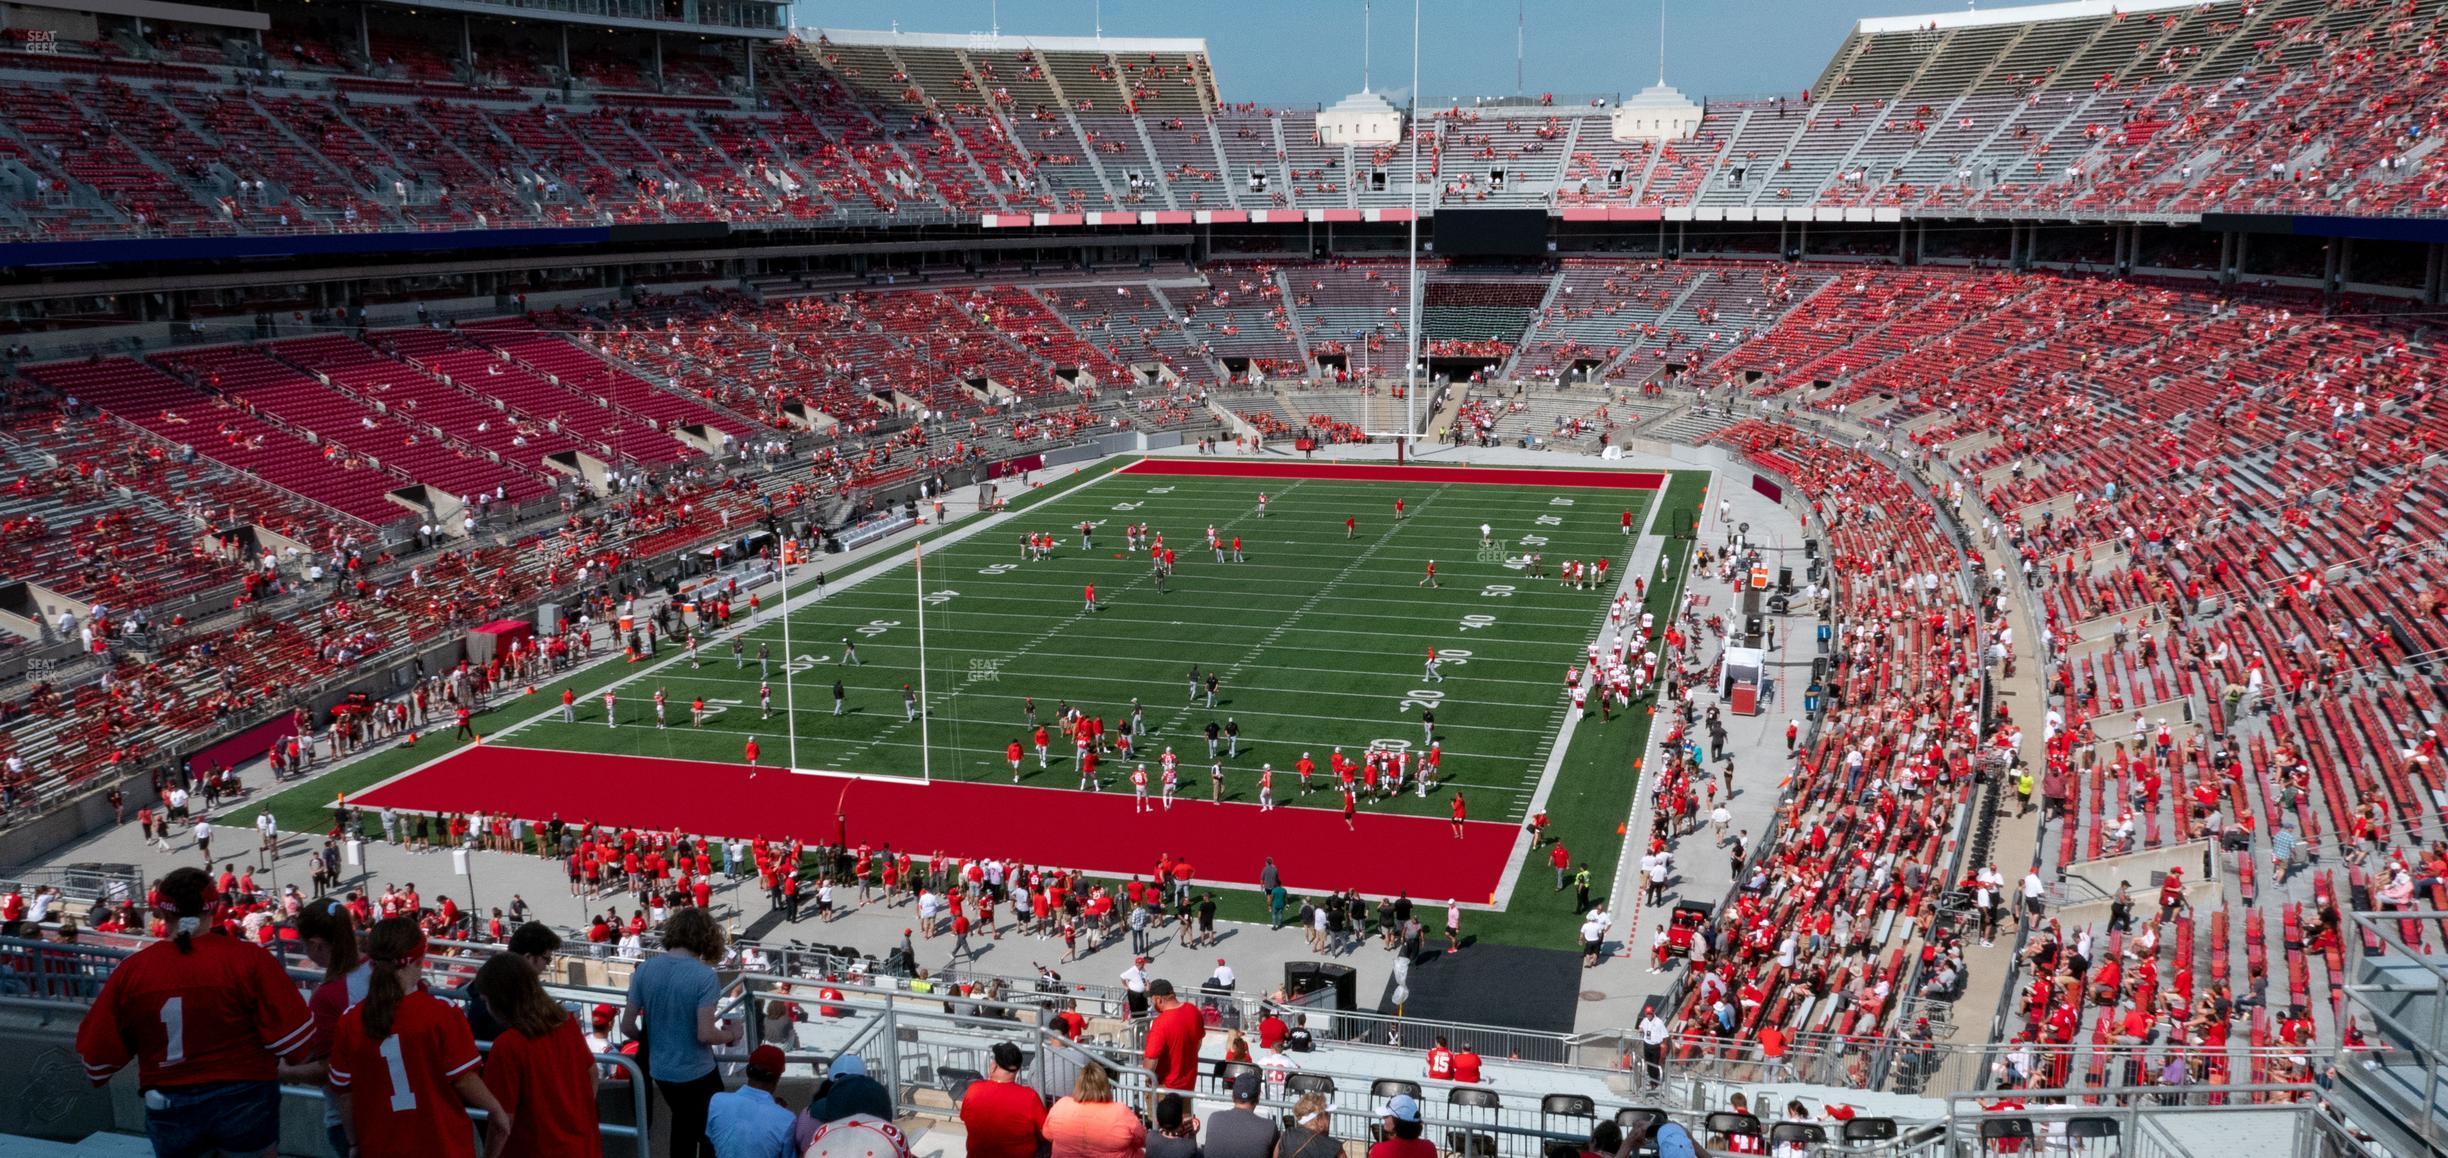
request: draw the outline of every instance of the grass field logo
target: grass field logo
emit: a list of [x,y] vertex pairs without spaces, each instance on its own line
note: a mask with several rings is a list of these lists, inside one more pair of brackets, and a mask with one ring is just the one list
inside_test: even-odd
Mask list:
[[970,659],[968,665],[968,682],[975,683],[998,682],[1001,660],[980,657]]
[[1484,564],[1503,564],[1507,558],[1506,548],[1500,545],[1490,544],[1481,546],[1477,551],[1477,562]]

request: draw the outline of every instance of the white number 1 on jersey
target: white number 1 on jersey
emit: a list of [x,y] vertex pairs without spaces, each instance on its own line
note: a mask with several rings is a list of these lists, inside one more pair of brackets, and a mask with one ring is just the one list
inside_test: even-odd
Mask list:
[[177,1065],[184,1061],[183,996],[173,996],[163,1002],[159,1014],[165,1033],[166,1039],[162,1061],[163,1066]]
[[394,1034],[385,1038],[378,1048],[386,1063],[392,1091],[389,1107],[393,1113],[406,1113],[416,1110],[416,1100],[405,1066],[400,1036]]

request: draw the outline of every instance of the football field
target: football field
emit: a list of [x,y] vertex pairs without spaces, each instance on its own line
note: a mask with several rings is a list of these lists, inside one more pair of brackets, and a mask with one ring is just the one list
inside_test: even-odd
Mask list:
[[[794,572],[786,620],[768,586],[761,619],[731,635],[702,635],[693,660],[683,638],[662,637],[653,656],[613,674],[614,719],[595,690],[563,721],[559,685],[544,681],[481,746],[485,769],[465,768],[451,796],[524,786],[517,801],[443,800],[442,766],[391,782],[366,799],[411,808],[515,809],[613,820],[607,802],[544,796],[538,782],[579,798],[588,779],[628,770],[687,795],[692,777],[742,815],[729,835],[803,830],[820,839],[852,826],[817,786],[849,776],[939,787],[996,786],[969,823],[1034,823],[1046,800],[1083,801],[1074,747],[1055,724],[1065,705],[1107,721],[1109,737],[1137,712],[1136,756],[1101,756],[1098,812],[1127,801],[1131,768],[1144,762],[1154,791],[1167,747],[1179,757],[1180,827],[1251,824],[1262,765],[1273,765],[1276,803],[1344,832],[1329,753],[1440,747],[1442,791],[1363,800],[1361,821],[1392,813],[1441,838],[1458,789],[1473,823],[1472,895],[1493,889],[1486,865],[1501,865],[1549,775],[1569,706],[1563,676],[1608,629],[1610,603],[1646,534],[1664,476],[1629,472],[1263,465],[1283,478],[1179,473],[1263,468],[1219,461],[1173,460],[1139,464],[961,535],[813,581],[822,561]],[[1169,581],[1159,582],[1147,551],[1128,549],[1125,526],[1143,523],[1178,559]],[[1606,562],[1605,578],[1576,588],[1559,581],[1565,562]],[[928,842],[955,853],[988,854],[984,834],[945,833]],[[927,796],[870,797],[866,812],[927,810]],[[1302,794],[1293,767],[1307,753],[1318,765],[1313,792]],[[1029,700],[1050,738],[1042,766],[1028,722]],[[753,739],[763,780],[739,780]],[[1054,537],[1045,558],[1023,548],[1030,535]],[[1212,811],[1217,765],[1228,810]],[[1024,747],[1017,779],[1017,793],[1007,746]],[[1208,725],[1229,737],[1209,757]],[[584,755],[645,758],[577,765]]]

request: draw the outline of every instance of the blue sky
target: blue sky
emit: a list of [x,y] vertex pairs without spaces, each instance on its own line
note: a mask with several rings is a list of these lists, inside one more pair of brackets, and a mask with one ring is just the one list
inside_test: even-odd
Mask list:
[[[1328,103],[1360,86],[1361,0],[1102,0],[1102,21],[1106,35],[1205,37],[1226,99],[1288,105]],[[1811,83],[1857,18],[1961,10],[1961,0],[1667,0],[1668,80],[1694,97],[1797,91]],[[1628,94],[1656,80],[1657,0],[1527,0],[1523,85],[1531,93]],[[1422,91],[1431,98],[1513,93],[1516,0],[1425,0],[1421,49]],[[923,5],[876,0],[798,0],[795,24],[883,30],[899,20],[902,31],[956,33],[986,31],[995,18],[992,0],[941,0]],[[1096,0],[999,0],[1000,27],[1007,34],[1090,35],[1095,27]],[[1408,81],[1411,8],[1397,0],[1375,4],[1374,88],[1400,90]]]

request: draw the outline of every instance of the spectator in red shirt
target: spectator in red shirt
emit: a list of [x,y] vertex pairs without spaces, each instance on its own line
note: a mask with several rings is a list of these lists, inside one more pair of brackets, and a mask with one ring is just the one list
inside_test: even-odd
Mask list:
[[1196,1009],[1179,1000],[1169,980],[1159,979],[1149,982],[1147,990],[1150,1003],[1156,1013],[1147,1033],[1145,1058],[1161,1089],[1195,1091],[1198,1072],[1198,1057],[1205,1030],[1204,1022]]
[[504,1144],[489,1152],[489,1158],[540,1158],[597,1152],[602,1145],[595,1090],[595,1062],[585,1036],[574,1018],[544,991],[534,966],[522,954],[506,953],[491,957],[478,971],[474,982],[492,1018],[506,1027],[495,1039],[482,1071],[485,1085],[512,1116],[513,1126]]
[[1043,1126],[1046,1114],[1042,1095],[1015,1080],[1024,1062],[1020,1048],[1011,1042],[998,1042],[992,1047],[986,1080],[971,1084],[963,1095],[959,1116],[967,1131],[967,1151],[976,1158],[1035,1158],[1043,1141]]
[[141,1086],[162,1104],[148,1107],[148,1132],[164,1153],[204,1152],[218,1148],[237,1153],[267,1152],[278,1142],[280,1112],[275,1063],[293,1054],[302,1060],[314,1034],[306,1004],[273,957],[237,938],[205,932],[218,901],[208,874],[192,867],[175,870],[162,880],[154,906],[170,924],[171,939],[147,946],[112,970],[78,1030],[76,1045],[88,1077],[100,1086],[132,1060],[139,1065]]
[[1389,1100],[1383,1116],[1384,1124],[1383,1139],[1368,1149],[1368,1158],[1436,1158],[1437,1146],[1422,1137],[1423,1129],[1418,1101],[1408,1094],[1399,1094]]
[[368,956],[374,965],[365,1001],[347,1013],[338,1026],[329,1069],[330,1086],[338,1095],[343,1127],[361,1158],[474,1158],[475,1150],[464,1110],[470,1105],[486,1111],[489,1144],[506,1139],[516,1125],[476,1072],[481,1060],[465,1016],[421,987],[420,972],[427,944],[414,918],[394,917],[378,922],[368,936]]
[[1268,1006],[1258,1024],[1260,1051],[1271,1051],[1284,1040],[1288,1033],[1288,1027],[1277,1010]]
[[1482,1058],[1466,1044],[1452,1055],[1452,1081],[1459,1084],[1476,1084],[1482,1081]]

